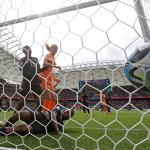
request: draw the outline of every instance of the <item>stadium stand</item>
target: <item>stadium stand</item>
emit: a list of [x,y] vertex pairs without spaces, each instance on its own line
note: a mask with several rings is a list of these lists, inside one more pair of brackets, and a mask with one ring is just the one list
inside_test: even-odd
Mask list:
[[[96,65],[91,63],[91,66],[84,65],[80,66],[76,66],[75,68],[71,68],[67,67],[62,69],[62,71],[63,75],[67,76],[66,84],[68,88],[62,88],[63,86],[63,78],[61,78],[60,74],[55,73],[58,79],[62,81],[54,93],[58,94],[58,101],[60,104],[65,106],[69,108],[73,107],[80,108],[82,102],[81,98],[80,93],[82,89],[79,89],[79,81],[84,80],[84,75],[83,71],[91,69],[91,68]],[[132,97],[131,104],[139,109],[149,109],[150,107],[150,100],[149,102],[150,97],[148,93],[144,93],[142,90],[134,91],[137,89],[131,85],[130,84],[126,79],[123,72],[123,68],[119,68],[121,69],[117,72],[119,77],[115,79],[115,85],[117,86],[113,86],[112,90],[111,103],[111,107],[115,109],[119,109],[123,107],[128,103],[129,99],[129,93],[133,91]],[[19,84],[10,83],[7,81],[1,78],[0,81],[0,90],[1,94],[0,98],[3,100],[12,101],[12,108],[15,107],[16,102],[20,99],[19,95],[16,92],[19,87]],[[100,79],[104,79],[108,78],[111,83],[111,75],[106,68],[105,68],[98,66],[97,68],[93,67],[95,68],[91,71],[95,72],[93,73],[88,74],[88,79],[96,80],[100,78]],[[100,102],[100,100],[99,91],[90,86],[86,85],[86,88],[89,99],[89,106],[92,107]],[[31,94],[28,98],[28,104],[32,109],[36,108],[34,106],[34,100]],[[108,67],[110,68],[114,68],[122,63],[112,65],[112,61],[111,64],[107,63]],[[125,109],[129,109],[129,106],[126,106]],[[75,103],[77,103],[76,105],[75,107]]]

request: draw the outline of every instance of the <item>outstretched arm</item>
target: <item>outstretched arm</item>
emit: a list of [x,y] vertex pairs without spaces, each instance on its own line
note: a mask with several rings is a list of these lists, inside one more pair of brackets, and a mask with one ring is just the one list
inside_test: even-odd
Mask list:
[[38,70],[38,73],[40,73],[44,71],[49,68],[49,66],[45,66],[41,68]]
[[14,126],[10,127],[6,127],[5,130],[6,135],[7,134],[14,133],[18,133],[20,135],[24,135],[30,133],[28,132],[32,132],[32,127],[24,124],[25,125],[20,125],[16,126],[12,127]]

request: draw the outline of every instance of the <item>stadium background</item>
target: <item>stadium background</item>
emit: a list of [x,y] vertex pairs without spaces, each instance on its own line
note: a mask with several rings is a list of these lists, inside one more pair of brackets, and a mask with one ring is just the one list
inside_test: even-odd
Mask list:
[[[143,92],[140,88],[136,89],[126,78],[124,74],[124,68],[122,62],[114,62],[108,61],[110,62],[99,62],[99,64],[93,62],[85,64],[77,64],[74,67],[70,66],[63,67],[59,73],[55,72],[56,77],[62,81],[57,87],[55,91],[56,93],[58,104],[64,105],[65,102],[65,107],[70,108],[82,108],[81,92],[85,88],[89,97],[89,107],[91,108],[95,106],[100,109],[100,105],[97,106],[97,104],[100,104],[100,98],[99,94],[105,92],[110,87],[112,92],[111,108],[115,110],[116,109],[124,108],[129,109],[135,109],[137,108],[142,110],[150,108],[150,104],[149,99],[150,98],[149,93]],[[17,102],[20,98],[18,94],[17,95],[17,90],[20,86],[21,76],[19,69],[20,68],[16,68],[15,74],[19,75],[18,80],[16,77],[16,82],[12,82],[1,77],[0,83],[1,101],[1,108],[5,110],[10,107],[14,108]],[[110,84],[104,85],[100,88],[95,85],[91,85],[86,83],[83,87],[79,85],[81,81],[87,81],[89,80],[93,82],[99,80],[103,81],[108,80],[110,81]],[[35,107],[34,99],[31,94],[28,99],[27,105],[31,107],[34,111]],[[10,77],[5,74],[5,78],[9,78]],[[13,69],[8,71],[13,72]],[[11,56],[9,60],[12,60]]]

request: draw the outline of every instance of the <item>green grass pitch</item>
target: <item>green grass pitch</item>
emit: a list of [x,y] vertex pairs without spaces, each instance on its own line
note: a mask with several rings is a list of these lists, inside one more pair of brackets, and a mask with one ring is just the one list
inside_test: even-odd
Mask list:
[[[133,110],[129,111],[123,110],[117,111],[113,111],[111,115],[107,114],[103,114],[103,112],[98,111],[94,111],[89,115],[84,115],[82,111],[77,110],[74,117],[70,120],[65,123],[65,133],[60,135],[56,135],[52,133],[47,135],[43,134],[37,135],[30,135],[22,137],[20,136],[0,136],[0,147],[6,147],[22,149],[33,149],[40,150],[55,149],[59,150],[63,149],[68,150],[94,150],[98,149],[105,150],[133,150],[131,149],[140,150],[150,150],[150,131],[149,133],[150,125],[150,111],[141,111]],[[0,112],[0,120],[7,118],[13,113],[11,112]]]

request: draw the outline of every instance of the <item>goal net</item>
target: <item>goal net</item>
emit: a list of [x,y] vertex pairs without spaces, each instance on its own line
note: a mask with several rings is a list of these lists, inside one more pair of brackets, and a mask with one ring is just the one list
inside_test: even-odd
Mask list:
[[[127,79],[124,69],[127,63],[132,65],[140,70],[144,74],[148,75],[149,69],[145,73],[143,69],[129,59],[137,47],[150,40],[149,30],[150,25],[149,21],[150,17],[150,4],[149,0],[55,0],[54,2],[38,0],[0,0],[0,99],[0,149],[14,148],[17,149],[28,149],[45,150],[49,149],[80,150],[89,150],[93,149],[110,150],[124,150],[128,149],[141,150],[146,150],[150,149],[149,133],[150,123],[149,111],[150,107],[150,96],[149,91],[144,92],[143,87],[149,83],[148,81],[137,87]],[[49,64],[49,68],[45,68],[43,72],[39,74],[39,65],[44,68],[46,64]],[[45,109],[47,101],[57,103]],[[32,52],[32,59],[28,54],[24,57],[31,47]],[[74,115],[70,111],[74,109]],[[46,43],[50,46],[46,48]],[[44,122],[46,117],[47,124]],[[50,55],[53,52],[57,54]],[[36,73],[32,76],[32,72]],[[141,81],[140,77],[136,77]]]

